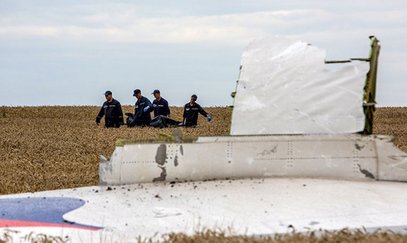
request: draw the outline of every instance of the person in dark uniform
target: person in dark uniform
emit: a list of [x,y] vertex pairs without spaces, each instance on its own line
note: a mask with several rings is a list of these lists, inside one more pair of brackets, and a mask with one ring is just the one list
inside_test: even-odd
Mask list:
[[207,112],[197,103],[196,104],[197,97],[194,93],[189,100],[191,101],[184,106],[183,119],[182,125],[189,127],[195,127],[197,124],[198,117],[198,113],[199,113],[206,117],[208,122],[210,122],[211,118]]
[[96,124],[99,125],[102,117],[105,116],[105,126],[106,128],[113,127],[119,128],[120,126],[124,124],[123,114],[120,102],[114,99],[113,99],[111,91],[106,91],[105,94],[106,100],[103,104],[96,118]]
[[149,99],[141,95],[141,93],[140,89],[135,89],[134,92],[133,96],[137,97],[137,101],[135,104],[135,111],[134,118],[129,125],[129,127],[140,126],[147,126],[149,125],[151,121],[151,117],[150,113],[152,109],[152,105]]
[[170,109],[167,100],[161,97],[160,92],[157,88],[156,90],[154,90],[152,94],[154,95],[155,99],[153,102],[153,105],[154,117],[161,115],[165,116],[170,117]]

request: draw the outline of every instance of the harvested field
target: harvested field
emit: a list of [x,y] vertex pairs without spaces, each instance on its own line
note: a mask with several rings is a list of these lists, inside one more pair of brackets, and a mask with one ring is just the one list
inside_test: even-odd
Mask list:
[[[100,159],[100,155],[110,156],[115,148],[115,141],[119,138],[150,137],[156,137],[160,134],[172,135],[172,128],[166,128],[162,129],[149,127],[142,127],[128,128],[124,126],[118,129],[104,129],[104,119],[100,126],[95,125],[95,119],[100,107],[93,107],[0,107],[0,170],[2,174],[0,181],[0,194],[5,194],[48,190],[96,185],[98,184],[98,166]],[[206,108],[214,119],[209,124],[202,115],[198,121],[200,125],[196,128],[184,128],[184,135],[196,136],[201,135],[209,136],[222,135],[228,135],[231,114],[231,110],[226,107]],[[171,110],[173,119],[182,119],[182,107],[173,107]],[[123,106],[123,112],[134,112],[134,106]]]
[[375,113],[374,120],[373,134],[392,135],[396,136],[395,142],[394,140],[395,145],[405,152],[407,152],[407,107],[387,107],[383,108],[377,108]]
[[337,231],[311,231],[304,233],[296,232],[293,229],[293,232],[285,234],[278,234],[263,238],[248,236],[233,235],[229,236],[223,232],[216,232],[208,230],[207,231],[199,232],[191,236],[180,233],[178,234],[173,233],[168,235],[163,242],[168,243],[184,243],[188,242],[215,243],[249,242],[258,243],[262,242],[273,243],[287,243],[298,242],[319,243],[358,242],[362,243],[407,242],[407,235],[393,232],[389,230],[377,230],[373,232],[369,232],[360,230],[350,230],[345,228]]
[[[188,235],[181,233],[173,233],[166,235],[159,242],[155,239],[140,239],[135,242],[143,243],[152,242],[175,243],[187,243],[191,242],[202,243],[240,243],[244,242],[251,243],[290,243],[297,242],[320,243],[337,243],[341,242],[364,243],[390,243],[388,242],[401,243],[407,241],[407,235],[393,232],[389,230],[384,230],[380,229],[373,232],[368,232],[360,229],[352,230],[345,228],[345,229],[334,231],[326,231],[322,230],[305,232],[306,233],[296,232],[294,229],[291,233],[283,234],[276,234],[271,236],[265,237],[238,235],[234,235],[229,233],[209,230],[205,230],[201,232],[197,232],[192,235]],[[58,236],[51,236],[43,234],[38,234],[32,233],[22,238],[27,239],[27,242],[47,243],[52,242],[70,242],[69,239],[63,239]],[[0,243],[10,242],[10,239],[14,232],[6,232],[0,236]]]
[[[2,173],[0,180],[0,194],[7,194],[89,186],[98,184],[98,167],[100,155],[110,156],[115,148],[115,142],[117,138],[156,137],[160,134],[172,135],[172,127],[163,129],[146,127],[131,128],[123,127],[119,129],[103,129],[103,123],[97,127],[94,122],[100,107],[89,106],[77,107],[56,107],[0,107],[0,169]],[[378,108],[375,114],[374,134],[397,135],[395,143],[398,147],[407,152],[407,107],[397,108]],[[231,110],[226,107],[205,108],[214,119],[209,124],[203,116],[199,117],[199,127],[184,129],[184,136],[220,136],[229,134],[231,117]],[[172,119],[182,119],[182,107],[172,107]],[[133,112],[133,106],[123,106],[124,112]]]

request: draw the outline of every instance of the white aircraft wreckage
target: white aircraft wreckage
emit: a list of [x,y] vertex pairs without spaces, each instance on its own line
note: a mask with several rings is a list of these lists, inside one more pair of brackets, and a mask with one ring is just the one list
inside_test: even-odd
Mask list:
[[252,43],[243,51],[240,76],[236,88],[231,128],[231,136],[223,137],[211,137],[183,138],[181,132],[175,130],[174,137],[151,140],[119,140],[110,161],[103,158],[100,164],[100,181],[102,185],[112,185],[164,181],[164,182],[241,178],[289,177],[407,181],[407,155],[395,147],[390,136],[366,135],[372,133],[372,127],[378,55],[380,47],[376,38],[371,36],[372,50],[368,59],[355,59],[363,62],[331,71],[324,69],[326,51],[303,42],[280,37],[258,39]]
[[[173,232],[193,233],[201,229],[221,230],[234,234],[265,235],[290,232],[294,227],[297,231],[365,228],[369,231],[379,228],[405,232],[407,225],[407,182],[407,154],[395,147],[390,136],[372,135],[377,66],[380,47],[376,38],[371,36],[371,53],[368,58],[358,58],[342,61],[325,61],[325,51],[303,42],[281,37],[262,38],[254,41],[243,52],[239,78],[236,87],[230,137],[183,137],[181,129],[174,129],[174,136],[162,136],[158,138],[118,140],[110,161],[103,157],[99,168],[100,186],[0,196],[0,233],[6,232],[13,241],[29,240],[44,233],[77,242],[136,242],[141,237],[158,237]],[[329,70],[325,69],[325,64],[334,65],[345,62],[345,67]]]

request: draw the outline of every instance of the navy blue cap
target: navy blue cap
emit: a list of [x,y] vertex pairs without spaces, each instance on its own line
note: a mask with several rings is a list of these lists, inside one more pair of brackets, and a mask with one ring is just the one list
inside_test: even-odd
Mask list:
[[150,94],[160,93],[160,90],[156,89]]
[[135,89],[134,92],[133,96],[135,96],[140,93],[141,93],[141,90],[139,89]]
[[191,97],[192,99],[197,100],[197,95],[193,94]]
[[112,95],[112,92],[108,90],[109,91],[106,91],[104,95],[106,96],[111,95]]

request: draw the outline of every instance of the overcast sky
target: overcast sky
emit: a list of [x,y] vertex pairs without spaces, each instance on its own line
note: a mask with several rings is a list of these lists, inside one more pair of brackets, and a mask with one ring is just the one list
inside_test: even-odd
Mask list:
[[0,105],[101,105],[105,99],[103,93],[109,89],[122,104],[134,104],[133,89],[140,88],[143,94],[152,100],[151,92],[156,88],[160,89],[163,96],[173,105],[184,105],[193,93],[198,94],[198,103],[204,106],[232,105],[230,94],[234,90],[239,71],[240,57],[244,48],[254,38],[270,35],[281,35],[293,37],[327,50],[327,60],[347,59],[351,57],[367,57],[369,52],[369,35],[376,35],[382,46],[379,65],[377,97],[378,106],[407,106],[407,2],[403,0],[344,0],[340,1],[318,0],[253,0],[227,1],[211,0],[201,1],[183,0],[161,1],[156,0],[138,1],[71,0],[67,1],[43,0],[0,0],[0,88],[2,96]]

